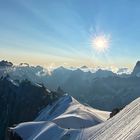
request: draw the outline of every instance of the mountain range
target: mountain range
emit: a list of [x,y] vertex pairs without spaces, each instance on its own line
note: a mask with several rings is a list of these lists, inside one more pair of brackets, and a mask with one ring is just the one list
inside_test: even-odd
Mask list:
[[51,90],[56,90],[59,86],[64,91],[72,96],[82,103],[86,103],[95,108],[111,111],[115,108],[117,107],[121,108],[135,99],[140,96],[140,92],[139,94],[140,88],[140,76],[139,78],[140,70],[140,61],[137,62],[132,73],[128,74],[122,72],[126,71],[126,68],[120,69],[119,74],[113,72],[108,70],[100,69],[99,69],[95,71],[88,70],[84,70],[89,68],[85,66],[75,69],[70,69],[62,67],[62,66],[55,69],[50,72],[49,70],[44,68],[40,66],[31,66],[28,64],[23,63],[25,64],[7,66],[7,63],[11,63],[12,62],[2,61],[6,63],[5,66],[0,66],[0,75],[3,76],[9,75],[9,76],[12,80],[17,81],[17,80],[20,82],[27,79],[33,83],[37,83],[43,85],[48,89]]
[[[109,117],[110,112],[116,108],[127,108],[125,106],[140,96],[140,61],[137,62],[131,74],[125,73],[123,72],[128,70],[125,68],[122,69],[117,73],[108,70],[100,69],[94,71],[85,66],[78,68],[71,69],[65,68],[61,66],[51,71],[40,66],[31,66],[26,63],[22,63],[19,65],[15,65],[10,62],[2,60],[0,63],[0,125],[1,123],[0,130],[0,139],[5,139],[5,136],[11,135],[9,137],[17,140],[21,140],[22,136],[28,137],[25,133],[29,134],[24,130],[29,128],[29,133],[31,127],[35,128],[30,137],[32,140],[35,135],[37,140],[40,133],[43,140],[42,134],[51,137],[47,134],[53,132],[52,130],[56,131],[60,137],[59,132],[63,132],[61,139],[67,140],[72,139],[75,136],[80,138],[78,139],[86,139],[85,135],[82,131],[83,128],[85,132],[89,132],[87,138],[92,139],[95,137],[96,140],[96,135],[92,136],[89,128],[91,128],[91,131],[96,132],[96,127],[101,134],[104,129],[99,130],[97,126],[101,126],[108,121]],[[36,131],[36,125],[39,125],[41,129]],[[114,131],[110,137],[116,132],[116,128],[112,127]],[[18,130],[23,130],[24,135],[18,132]],[[10,127],[8,135],[6,129]],[[19,124],[17,127],[12,127],[15,124]],[[102,139],[102,137],[100,138],[97,134],[97,139]],[[27,123],[20,124],[22,121]],[[26,121],[34,121],[29,123]],[[105,137],[108,138],[107,133]],[[99,110],[107,110],[105,111],[101,111]],[[109,125],[107,124],[108,128],[109,130]],[[48,126],[47,128],[43,125]],[[93,125],[95,128],[92,129]],[[118,121],[117,119],[113,121]],[[119,114],[124,111],[121,111]],[[123,114],[119,116],[121,117]],[[120,129],[124,129],[124,127]]]

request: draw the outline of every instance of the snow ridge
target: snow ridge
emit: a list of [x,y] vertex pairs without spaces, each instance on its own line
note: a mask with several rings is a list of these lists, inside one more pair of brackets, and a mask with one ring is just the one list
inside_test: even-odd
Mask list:
[[109,116],[109,112],[100,111],[83,105],[70,96],[64,96],[51,107],[52,108],[48,107],[44,109],[34,122],[28,122],[20,124],[16,127],[11,129],[22,137],[23,140],[47,140],[45,139],[54,140],[107,140],[140,140],[140,98],[137,99],[128,105],[119,113],[112,118],[107,120],[107,116]]

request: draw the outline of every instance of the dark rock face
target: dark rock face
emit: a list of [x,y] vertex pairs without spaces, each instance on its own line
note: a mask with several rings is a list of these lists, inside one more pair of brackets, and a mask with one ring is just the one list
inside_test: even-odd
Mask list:
[[17,133],[12,131],[13,130],[8,129],[7,132],[7,136],[8,138],[6,139],[11,140],[23,140]]
[[31,121],[36,118],[40,110],[55,101],[61,96],[58,92],[58,94],[55,92],[50,92],[43,86],[34,85],[30,82],[27,80],[26,80],[22,82],[18,85],[14,84],[6,78],[2,79],[1,77],[0,82],[0,139],[3,140],[5,139],[6,132],[6,128],[11,126],[14,124],[16,124],[27,121]]
[[80,67],[83,69],[87,69],[89,67],[85,66]]
[[3,60],[1,61],[0,62],[0,66],[3,67],[9,67],[14,65],[10,62]]
[[61,95],[63,95],[67,93],[63,91],[60,86],[57,88],[57,93],[59,93]]
[[120,112],[120,110],[123,110],[119,108],[115,108],[115,110],[114,108],[110,114],[110,118],[111,118],[116,115],[116,114]]
[[140,74],[140,62],[139,60],[136,64],[136,66],[135,66],[133,71],[132,74],[134,76],[136,76],[139,72]]

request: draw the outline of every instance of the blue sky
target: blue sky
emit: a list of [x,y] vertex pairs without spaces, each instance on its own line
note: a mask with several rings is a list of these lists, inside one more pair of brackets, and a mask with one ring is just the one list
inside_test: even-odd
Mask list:
[[[140,57],[139,53],[140,51],[140,0],[0,0],[0,59],[6,59],[14,62],[15,63],[27,62],[32,64],[49,65],[55,65],[78,66],[85,65],[93,67],[99,66],[103,66],[128,67],[132,68]],[[102,53],[98,53],[91,44],[91,39],[96,35],[100,35],[103,34],[110,37],[110,41],[108,50]]]

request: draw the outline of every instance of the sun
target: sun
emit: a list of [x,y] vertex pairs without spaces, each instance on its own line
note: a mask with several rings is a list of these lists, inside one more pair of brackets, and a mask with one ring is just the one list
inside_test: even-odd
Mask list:
[[109,44],[110,42],[109,37],[108,37],[104,35],[98,35],[100,36],[96,36],[92,38],[92,43],[91,43],[93,48],[97,50],[99,52],[104,52],[109,48]]

